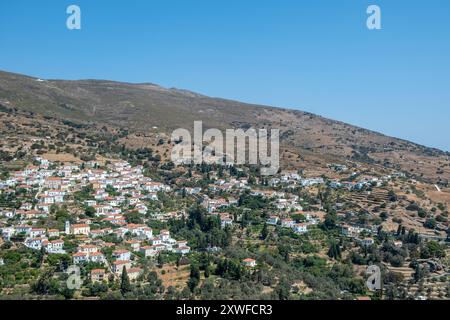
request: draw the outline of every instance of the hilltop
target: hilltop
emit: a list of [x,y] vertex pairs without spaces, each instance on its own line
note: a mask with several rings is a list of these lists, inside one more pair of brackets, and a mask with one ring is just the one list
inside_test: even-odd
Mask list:
[[0,71],[0,107],[9,110],[16,110],[60,121],[64,120],[95,127],[104,125],[122,129],[138,136],[153,135],[169,134],[173,129],[180,128],[191,129],[195,120],[202,120],[205,128],[276,128],[280,129],[283,148],[284,165],[288,168],[300,168],[306,165],[300,161],[306,158],[321,162],[322,159],[345,162],[354,161],[407,172],[416,177],[431,182],[446,184],[450,177],[448,153],[406,141],[302,111],[249,104],[223,99],[209,97],[181,89],[169,89],[150,83],[137,84],[100,80],[44,80],[27,76]]

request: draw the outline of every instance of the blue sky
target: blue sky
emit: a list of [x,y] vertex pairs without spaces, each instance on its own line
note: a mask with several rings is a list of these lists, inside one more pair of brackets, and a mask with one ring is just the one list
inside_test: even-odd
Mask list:
[[[95,78],[134,82],[153,82],[164,86],[187,89],[209,95],[262,104],[300,109],[371,129],[390,135],[450,151],[450,1],[446,0],[341,0],[141,0],[40,0],[1,0],[0,5],[0,69],[47,78],[81,79]],[[72,32],[66,28],[66,7],[72,4],[80,5],[82,15],[82,30]],[[371,31],[366,28],[366,10],[369,4],[380,5],[382,12],[382,30]]]

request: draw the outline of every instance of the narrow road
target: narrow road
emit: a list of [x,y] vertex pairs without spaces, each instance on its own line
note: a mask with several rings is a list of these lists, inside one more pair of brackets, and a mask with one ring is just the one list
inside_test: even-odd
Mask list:
[[41,194],[43,189],[44,184],[42,181],[39,186],[39,188],[36,194],[35,199],[36,200],[38,200],[39,195]]

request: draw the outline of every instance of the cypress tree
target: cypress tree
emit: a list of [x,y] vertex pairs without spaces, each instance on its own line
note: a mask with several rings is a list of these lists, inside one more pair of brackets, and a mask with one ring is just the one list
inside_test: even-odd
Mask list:
[[120,288],[123,295],[132,290],[129,278],[125,267],[124,265],[121,277],[121,286]]
[[266,239],[269,233],[267,223],[265,223],[261,232],[261,239],[264,240]]

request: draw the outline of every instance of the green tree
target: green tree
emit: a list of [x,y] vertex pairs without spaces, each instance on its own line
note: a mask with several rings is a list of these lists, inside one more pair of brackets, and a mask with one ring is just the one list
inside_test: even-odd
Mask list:
[[341,250],[339,244],[335,243],[337,242],[332,242],[328,251],[328,256],[333,259],[338,260],[341,258]]
[[124,265],[121,277],[121,284],[120,288],[122,295],[125,295],[127,293],[132,291],[132,289],[130,281],[125,267]]
[[282,278],[279,283],[275,290],[278,295],[279,300],[288,300],[290,296],[290,291],[291,287],[287,279],[283,278]]
[[32,285],[32,291],[40,295],[57,294],[59,290],[58,291],[58,286],[56,281],[53,277],[54,271],[52,270],[45,270],[41,275],[37,281],[37,282]]
[[416,283],[420,281],[425,275],[424,269],[422,268],[421,268],[420,264],[417,263],[415,269],[415,273],[414,271],[413,277]]
[[291,249],[289,246],[290,245],[279,245],[278,247],[278,251],[280,256],[284,258],[282,259],[287,263],[289,263],[289,256]]
[[210,274],[210,267],[208,263],[206,266],[205,264],[204,274],[205,278],[209,278]]
[[133,211],[126,214],[125,213],[125,218],[128,223],[137,224],[142,224],[143,222],[141,215],[136,211]]
[[194,292],[195,288],[198,286],[200,279],[200,272],[199,267],[195,264],[191,264],[190,278],[188,281],[188,286],[191,292]]
[[159,268],[162,268],[164,264],[164,260],[162,255],[160,252],[157,258],[157,263]]
[[92,207],[89,206],[85,208],[85,215],[91,218],[95,217],[96,211],[96,209]]
[[323,226],[325,230],[330,230],[335,228],[336,227],[337,217],[336,213],[333,209],[326,214]]
[[261,232],[261,239],[264,240],[266,239],[269,233],[269,232],[268,228],[267,223],[265,223]]
[[42,246],[40,250],[39,250],[37,254],[35,266],[38,268],[40,268],[42,265],[44,261],[45,255],[45,248]]
[[423,224],[425,228],[431,229],[435,229],[437,225],[437,223],[435,219],[431,218],[432,219],[428,219],[423,223],[425,224]]

